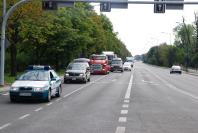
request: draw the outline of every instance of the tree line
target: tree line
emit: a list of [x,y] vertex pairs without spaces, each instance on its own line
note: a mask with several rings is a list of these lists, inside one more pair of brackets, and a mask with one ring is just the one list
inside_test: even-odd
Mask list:
[[[6,35],[11,45],[6,51],[6,61],[5,66],[6,72],[11,73],[12,77],[16,75],[17,71],[22,71],[30,64],[50,65],[57,69],[65,68],[68,63],[75,58],[84,57],[88,58],[92,53],[99,54],[103,51],[113,51],[120,57],[124,59],[127,56],[131,56],[131,53],[127,49],[123,42],[117,37],[117,33],[114,32],[112,24],[106,16],[102,14],[98,15],[90,4],[86,3],[75,3],[74,7],[61,8],[55,11],[42,11],[42,5],[40,0],[36,0],[23,5],[15,11],[9,19],[7,27]],[[8,8],[13,5],[20,0],[7,0],[7,4]],[[2,17],[2,0],[0,3],[0,12]]]
[[186,24],[184,18],[183,19],[183,23],[178,24],[173,30],[175,34],[175,39],[174,44],[170,45],[168,45],[165,43],[163,43],[158,46],[153,46],[147,53],[143,55],[143,61],[146,63],[152,64],[154,65],[170,67],[175,64],[178,65],[180,65],[187,68],[190,67],[194,68],[198,68],[198,29],[198,21],[196,20],[191,24]]

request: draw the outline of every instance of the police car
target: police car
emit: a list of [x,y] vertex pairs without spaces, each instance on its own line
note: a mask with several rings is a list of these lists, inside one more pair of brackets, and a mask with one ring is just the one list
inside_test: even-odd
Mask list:
[[29,66],[25,73],[23,74],[19,77],[16,80],[11,86],[10,91],[9,89],[10,97],[10,101],[13,102],[17,100],[18,99],[40,99],[48,102],[50,101],[52,96],[55,96],[60,97],[61,95],[62,90],[61,85],[61,79],[56,73],[50,66]]

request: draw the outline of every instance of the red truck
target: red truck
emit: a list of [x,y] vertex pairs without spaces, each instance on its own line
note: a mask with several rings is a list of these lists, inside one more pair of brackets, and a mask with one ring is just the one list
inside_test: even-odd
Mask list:
[[90,59],[91,73],[92,74],[108,74],[110,70],[110,66],[108,64],[108,59],[106,55],[98,55],[95,54],[91,55]]

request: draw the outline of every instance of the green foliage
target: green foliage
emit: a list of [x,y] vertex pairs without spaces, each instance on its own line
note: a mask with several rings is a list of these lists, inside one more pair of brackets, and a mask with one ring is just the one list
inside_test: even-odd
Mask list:
[[[84,3],[76,3],[74,8],[61,8],[56,11],[42,11],[41,4],[41,0],[37,0],[28,3],[19,8],[9,19],[8,25],[7,34],[11,43],[11,47],[6,51],[6,71],[11,73],[12,75],[16,75],[16,71],[22,71],[30,64],[50,65],[57,69],[63,69],[69,62],[75,58],[81,57],[85,57],[89,58],[90,55],[95,53],[99,54],[103,51],[108,50],[113,51],[123,58],[127,56],[131,56],[131,53],[127,49],[123,42],[120,41],[117,36],[113,31],[113,26],[109,19],[104,15],[97,15],[90,4]],[[8,0],[9,5],[13,5],[18,0]],[[15,69],[15,73],[11,72]]]

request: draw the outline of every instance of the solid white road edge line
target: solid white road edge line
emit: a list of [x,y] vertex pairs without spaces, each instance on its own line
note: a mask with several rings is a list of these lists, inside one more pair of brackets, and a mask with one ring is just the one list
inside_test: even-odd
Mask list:
[[125,96],[125,99],[129,99],[130,97],[132,87],[133,81],[133,74],[132,72],[131,76],[128,86]]
[[1,130],[11,125],[11,123],[6,123],[8,124],[4,124],[4,125],[0,127],[0,131]]
[[192,94],[186,91],[180,89],[169,83],[163,79],[159,77],[159,76],[155,74],[151,71],[149,69],[145,69],[150,72],[156,77],[160,80],[168,87],[183,94],[189,96],[194,99],[198,100],[198,96]]

